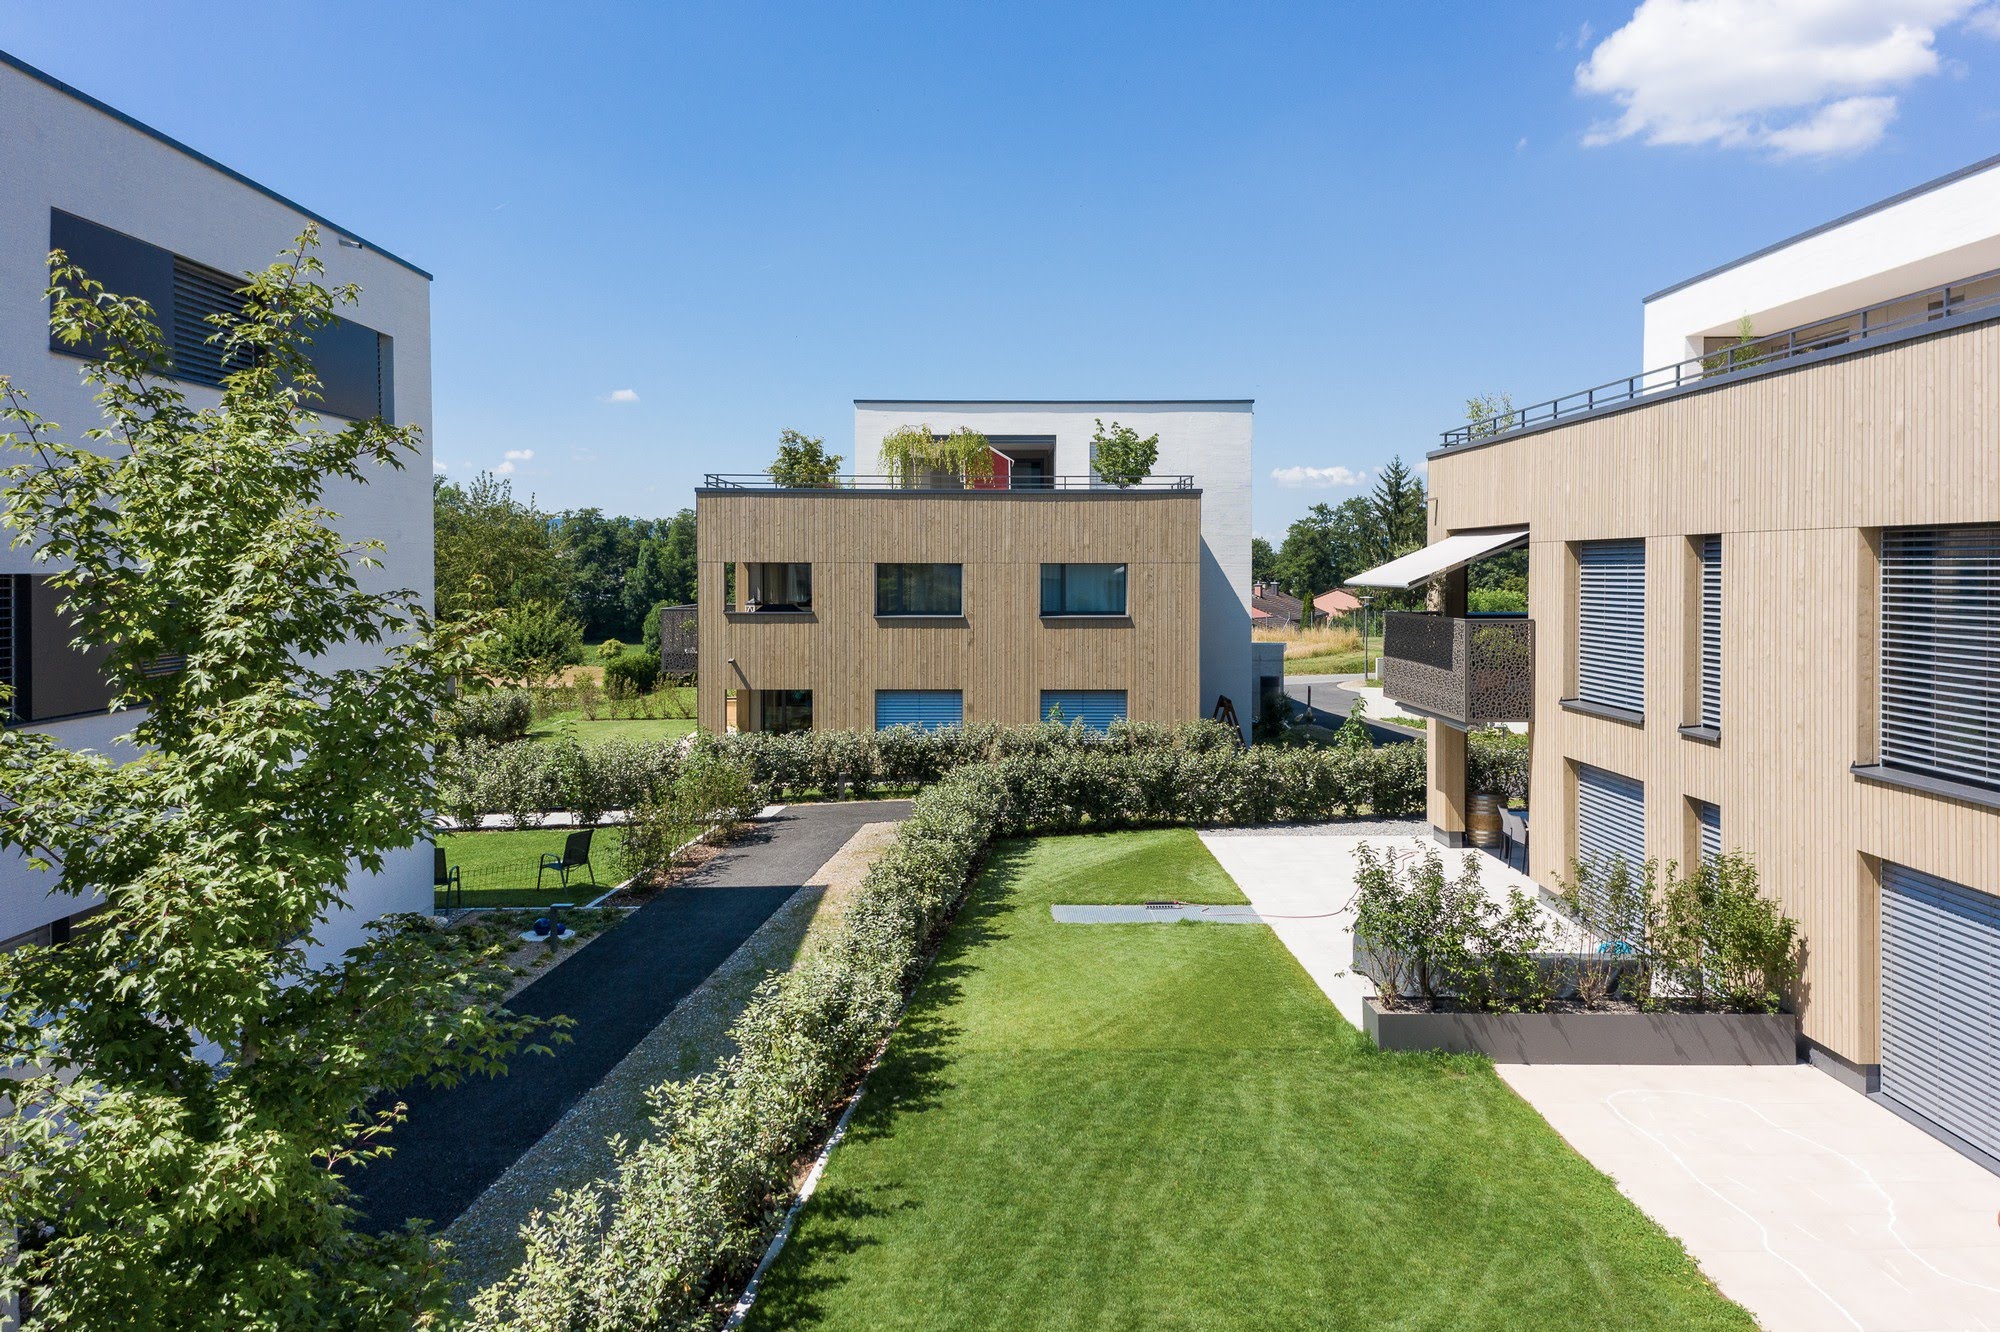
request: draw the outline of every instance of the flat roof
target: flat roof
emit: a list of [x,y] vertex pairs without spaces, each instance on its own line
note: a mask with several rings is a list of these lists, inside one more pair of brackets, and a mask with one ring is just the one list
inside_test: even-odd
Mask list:
[[434,280],[433,275],[425,270],[265,185],[252,179],[186,144],[0,49],[0,62],[70,97],[244,185],[380,255],[428,280]]
[[1643,298],[1642,304],[1658,299],[1803,241],[1936,190],[2000,165],[2000,155],[1995,155],[1846,214],[1659,290]]
[[879,399],[853,399],[854,406],[914,406],[919,405],[1025,407],[1048,406],[1136,406],[1151,407],[1174,406],[1251,406],[1255,399],[1132,399],[1102,398],[1059,400],[986,398],[972,399],[924,398]]

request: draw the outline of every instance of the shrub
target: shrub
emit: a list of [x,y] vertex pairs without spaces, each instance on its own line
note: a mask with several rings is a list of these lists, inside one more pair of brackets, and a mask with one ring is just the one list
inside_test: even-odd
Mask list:
[[608,638],[598,645],[597,654],[600,660],[606,663],[614,662],[625,653],[625,645],[619,640],[615,638]]
[[1467,756],[1469,789],[1476,792],[1496,794],[1512,801],[1525,802],[1528,798],[1530,747],[1528,736],[1501,729],[1488,729],[1473,731],[1468,737]]
[[1357,848],[1356,966],[1375,983],[1380,1001],[1390,1008],[1406,998],[1456,1002],[1476,1010],[1539,1010],[1546,1006],[1553,989],[1535,955],[1547,942],[1536,903],[1518,888],[1510,890],[1504,906],[1493,901],[1482,886],[1478,858],[1468,858],[1456,879],[1447,877],[1438,851],[1430,846],[1408,870],[1400,870],[1395,859],[1365,844]]
[[777,456],[766,470],[776,486],[794,488],[832,488],[838,486],[838,468],[843,459],[841,455],[826,453],[823,439],[807,435],[792,429],[783,429],[781,435]]
[[1467,610],[1476,613],[1525,613],[1528,607],[1525,590],[1510,588],[1482,588],[1467,591]]
[[531,679],[551,676],[567,666],[583,662],[582,624],[567,615],[558,604],[533,599],[507,611],[499,621],[493,650],[497,667],[512,679]]
[[525,736],[533,719],[533,701],[528,691],[516,689],[501,689],[463,695],[455,701],[447,719],[449,732],[456,738],[462,740],[477,739],[497,743],[519,740]]
[[631,698],[651,693],[659,683],[660,657],[649,653],[623,655],[603,668],[604,688],[613,699]]
[[741,822],[752,816],[763,803],[746,762],[722,753],[714,744],[694,745],[670,780],[652,786],[635,805],[622,841],[622,871],[626,877],[648,876],[667,870],[690,843],[714,829]]
[[1091,467],[1098,477],[1110,484],[1123,488],[1141,482],[1150,474],[1158,456],[1159,435],[1140,437],[1136,430],[1114,421],[1108,430],[1099,418],[1091,443]]

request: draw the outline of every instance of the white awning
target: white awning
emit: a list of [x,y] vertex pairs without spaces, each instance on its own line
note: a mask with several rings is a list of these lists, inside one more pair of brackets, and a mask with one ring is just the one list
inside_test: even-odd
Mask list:
[[1527,543],[1529,533],[1526,527],[1450,536],[1419,550],[1347,579],[1347,586],[1403,590],[1411,588],[1439,574],[1453,570],[1487,555]]

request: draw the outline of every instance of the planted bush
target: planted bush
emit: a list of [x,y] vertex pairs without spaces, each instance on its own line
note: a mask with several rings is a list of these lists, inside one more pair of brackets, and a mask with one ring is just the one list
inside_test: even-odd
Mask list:
[[1428,846],[1416,863],[1406,866],[1365,843],[1357,848],[1356,965],[1375,985],[1380,1003],[1392,1008],[1409,999],[1461,1006],[1478,1011],[1541,1011],[1555,994],[1555,980],[1536,955],[1547,945],[1546,930],[1534,899],[1515,887],[1502,904],[1482,887],[1478,857],[1468,858],[1456,878],[1447,876],[1438,850]]
[[604,690],[614,699],[633,698],[651,693],[657,687],[660,671],[660,658],[652,653],[631,653],[607,662],[603,669]]
[[746,763],[719,751],[711,742],[694,745],[670,780],[658,783],[635,806],[621,842],[621,870],[626,877],[650,876],[667,870],[692,842],[716,828],[742,823],[756,813],[763,802]]
[[533,701],[528,691],[516,689],[500,689],[464,695],[455,701],[446,718],[449,733],[459,740],[481,740],[498,743],[520,740],[526,735],[533,718]]

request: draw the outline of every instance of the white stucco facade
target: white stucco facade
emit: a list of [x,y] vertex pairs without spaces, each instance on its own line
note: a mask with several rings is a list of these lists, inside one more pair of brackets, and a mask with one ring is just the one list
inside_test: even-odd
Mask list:
[[1642,366],[1649,371],[1703,354],[1703,338],[1733,336],[1746,315],[1757,333],[1774,333],[2000,268],[2000,158],[1996,156],[1646,298]]
[[[13,61],[0,59],[0,297],[0,370],[31,397],[31,407],[74,439],[100,420],[78,358],[50,350],[46,290],[52,209],[62,211],[230,275],[265,267],[315,218],[310,213],[91,99]],[[330,224],[320,223],[325,284],[359,283],[361,302],[341,314],[393,340],[392,417],[422,429],[424,449],[400,471],[385,469],[366,484],[330,486],[327,499],[347,537],[382,540],[385,568],[361,574],[369,587],[407,587],[432,596],[430,276]],[[357,875],[350,883],[348,905],[317,931],[323,952],[336,953],[360,941],[366,921],[388,911],[427,911],[432,898],[427,846],[396,854],[382,875]],[[33,930],[78,908],[76,902],[48,896],[49,879],[14,858],[0,858],[0,941]],[[107,750],[131,729],[132,714],[99,714],[39,724],[71,745]],[[0,549],[0,576],[48,572],[25,550]],[[196,407],[218,402],[220,391],[190,383],[181,387]],[[366,664],[375,650],[359,649],[331,665]]]
[[856,400],[853,471],[877,472],[880,442],[902,426],[923,424],[942,434],[965,426],[993,438],[1053,438],[1055,452],[1051,475],[1073,477],[1090,476],[1090,449],[1098,418],[1160,437],[1156,476],[1188,475],[1201,490],[1202,556],[1200,622],[1200,707],[1204,716],[1212,712],[1220,695],[1232,700],[1241,724],[1249,725],[1254,697],[1249,620],[1253,404],[1250,400],[1156,401]]

